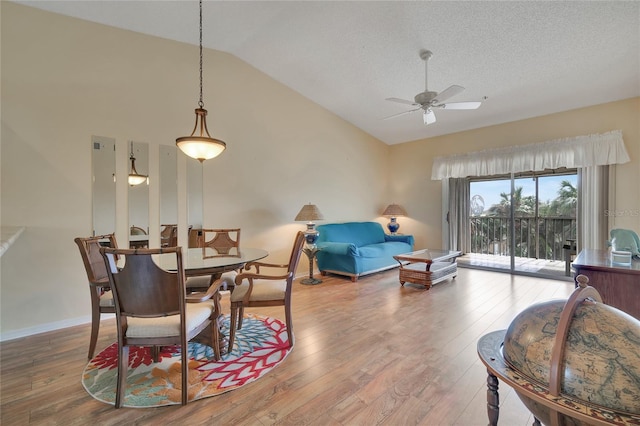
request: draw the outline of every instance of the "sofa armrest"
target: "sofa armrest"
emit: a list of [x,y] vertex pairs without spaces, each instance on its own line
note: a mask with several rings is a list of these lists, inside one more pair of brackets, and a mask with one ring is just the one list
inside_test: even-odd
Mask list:
[[318,243],[317,247],[323,252],[327,253],[339,255],[357,255],[358,251],[357,247],[351,243],[329,242]]
[[414,237],[411,235],[391,235],[385,234],[385,241],[395,241],[407,243],[413,247],[414,245]]

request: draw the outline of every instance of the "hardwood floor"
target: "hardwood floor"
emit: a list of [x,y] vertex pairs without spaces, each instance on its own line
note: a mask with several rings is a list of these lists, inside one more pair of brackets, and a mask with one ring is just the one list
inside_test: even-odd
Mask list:
[[[409,284],[400,287],[396,269],[362,278],[356,283],[341,277],[324,277],[324,283],[312,287],[294,283],[293,304],[295,347],[287,359],[267,376],[240,389],[215,397],[193,402],[187,405],[145,409],[115,408],[95,400],[86,393],[80,382],[89,340],[89,324],[2,343],[0,347],[1,395],[1,425],[109,425],[114,424],[319,425],[486,425],[486,371],[476,354],[476,342],[484,333],[506,328],[517,313],[536,301],[568,297],[573,288],[572,283],[460,268],[457,278],[436,285],[427,291]],[[533,418],[509,387],[500,384],[500,425],[531,425]],[[114,320],[104,320],[101,326],[97,349],[104,348],[116,340]],[[282,308],[261,308],[250,311],[283,318]]]

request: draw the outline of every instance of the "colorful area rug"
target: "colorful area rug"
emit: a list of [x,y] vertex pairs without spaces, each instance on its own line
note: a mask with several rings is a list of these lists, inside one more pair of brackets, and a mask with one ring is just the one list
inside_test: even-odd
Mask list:
[[[199,343],[189,343],[189,401],[196,400],[221,394],[236,389],[254,381],[265,375],[283,361],[292,349],[289,345],[287,334],[286,325],[277,319],[245,314],[242,330],[237,330],[233,351],[223,356],[221,361],[214,361],[213,348]],[[137,347],[129,347],[129,366],[123,406],[142,408],[181,404],[181,377],[180,346],[163,347],[158,363],[153,363],[149,348]],[[117,377],[117,342],[102,351],[90,361],[83,372],[82,383],[87,392],[97,400],[114,405]],[[223,333],[227,335],[229,316],[225,318]]]

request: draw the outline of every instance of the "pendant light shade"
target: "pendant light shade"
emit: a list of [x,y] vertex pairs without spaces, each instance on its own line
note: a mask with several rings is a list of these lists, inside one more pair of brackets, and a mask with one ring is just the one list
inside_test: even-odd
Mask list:
[[200,0],[200,22],[199,33],[200,65],[199,69],[200,75],[200,98],[198,103],[199,107],[195,109],[196,119],[194,128],[190,136],[180,137],[176,139],[176,144],[180,150],[188,156],[198,160],[201,162],[216,157],[226,149],[226,145],[223,141],[211,137],[208,130],[206,122],[207,111],[204,107],[203,96],[203,76],[202,65],[203,61],[202,46],[202,0]]
[[216,157],[225,150],[226,146],[225,142],[217,139],[211,138],[208,131],[206,121],[207,110],[200,108],[195,109],[196,117],[196,122],[192,134],[189,136],[181,137],[176,139],[176,144],[185,154],[202,162],[205,160]]

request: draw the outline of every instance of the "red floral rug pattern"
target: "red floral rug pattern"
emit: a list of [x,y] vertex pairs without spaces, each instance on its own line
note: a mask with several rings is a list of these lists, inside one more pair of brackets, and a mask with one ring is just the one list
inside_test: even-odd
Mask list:
[[[233,351],[223,356],[220,361],[214,361],[213,348],[199,343],[189,343],[189,401],[210,397],[233,390],[259,379],[283,361],[292,349],[289,345],[287,334],[286,325],[278,319],[247,314],[243,320],[243,328],[237,331]],[[163,347],[158,364],[153,362],[149,348],[141,347],[129,347],[129,365],[124,402],[125,407],[154,407],[181,403],[181,379],[180,346]],[[117,342],[102,351],[90,361],[83,372],[82,381],[83,386],[92,397],[105,403],[114,404],[117,379]],[[226,317],[224,327],[229,325]]]

